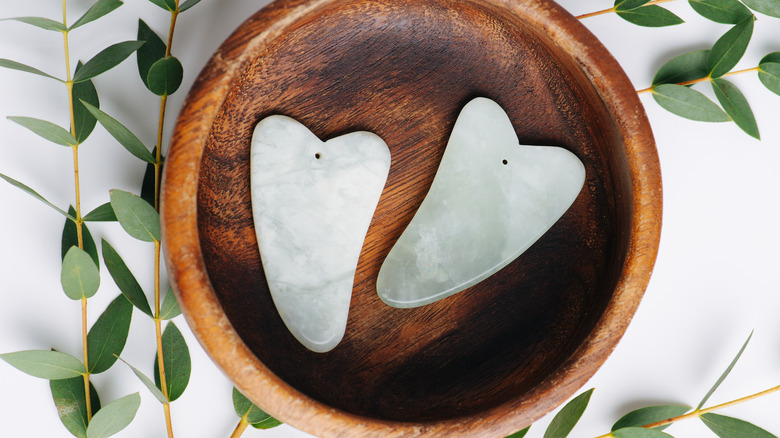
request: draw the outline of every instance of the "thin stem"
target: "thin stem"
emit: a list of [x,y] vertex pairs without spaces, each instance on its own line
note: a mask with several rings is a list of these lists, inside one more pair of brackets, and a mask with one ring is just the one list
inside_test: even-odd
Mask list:
[[242,435],[249,425],[249,423],[246,416],[243,416],[233,432],[230,438],[237,438],[241,436],[243,436]]
[[83,377],[84,382],[85,398],[88,422],[92,419],[92,412],[90,390],[90,375],[88,363],[88,353],[87,344],[88,340],[87,321],[87,300],[84,296],[81,301],[82,313],[82,339],[84,348],[83,349],[83,358],[86,370],[86,371]]
[[[582,19],[600,15],[616,12],[616,8],[615,7],[606,9],[593,12],[580,15],[574,18]],[[646,6],[653,5],[674,1],[676,0],[654,0],[647,3],[642,6]]]
[[[692,85],[698,83],[707,82],[713,79],[709,76],[701,78],[682,82],[675,84],[682,86],[687,86]],[[752,72],[761,70],[759,66],[740,70],[732,71],[725,74],[722,77],[732,76],[740,74]],[[654,85],[645,89],[637,90],[637,93],[640,94],[651,92],[654,90]]]

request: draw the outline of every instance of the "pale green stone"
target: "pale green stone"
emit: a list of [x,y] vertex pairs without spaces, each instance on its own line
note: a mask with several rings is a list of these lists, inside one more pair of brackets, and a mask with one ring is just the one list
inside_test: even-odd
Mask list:
[[498,104],[486,98],[476,98],[464,107],[455,125],[431,188],[413,219],[389,253],[381,268],[377,281],[377,288],[380,298],[392,307],[407,308],[425,305],[454,294],[482,281],[512,262],[542,236],[567,211],[578,195],[584,183],[585,171],[583,164],[574,154],[562,148],[546,146],[521,146],[508,116]]
[[314,352],[325,352],[334,348],[344,336],[355,273],[363,242],[387,178],[390,165],[390,151],[382,139],[368,132],[356,132],[323,142],[301,124],[289,117],[271,116],[261,121],[254,131],[251,153],[251,184],[252,208],[262,263],[273,300],[282,319],[292,334],[305,346]]

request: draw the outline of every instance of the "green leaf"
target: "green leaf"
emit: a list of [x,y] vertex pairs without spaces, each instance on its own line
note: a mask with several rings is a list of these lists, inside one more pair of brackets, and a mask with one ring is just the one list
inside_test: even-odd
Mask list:
[[8,117],[8,119],[28,129],[43,138],[57,144],[68,147],[78,145],[78,141],[65,129],[53,123],[38,119],[26,117]]
[[696,407],[697,411],[701,409],[710,397],[720,385],[724,381],[738,361],[748,344],[753,334],[751,330],[751,333],[743,344],[739,351],[729,365],[716,382],[707,393]]
[[612,436],[615,438],[673,438],[672,436],[659,430],[653,429],[648,429],[640,427],[630,427],[628,428],[623,428],[612,432]]
[[[79,247],[76,223],[67,218],[63,229],[61,251],[61,257],[64,259],[71,247]],[[83,248],[90,256],[99,270],[99,255],[93,238],[86,224],[82,224],[82,238]],[[75,209],[71,206],[69,209],[69,213],[74,216],[76,215]]]
[[672,84],[662,84],[654,87],[652,93],[655,100],[660,106],[676,115],[693,120],[708,122],[726,122],[731,120],[727,114],[717,105],[700,92],[683,86]]
[[764,62],[762,59],[762,62],[759,66],[759,70],[758,75],[760,80],[764,85],[768,89],[776,94],[780,95],[780,62]]
[[123,295],[137,308],[152,318],[153,314],[145,294],[137,281],[120,256],[110,244],[104,239],[102,239],[102,250],[104,262],[109,272]]
[[128,129],[116,120],[101,110],[86,102],[82,101],[84,105],[109,133],[124,147],[133,155],[142,160],[151,163],[155,163],[155,158],[142,142]]
[[[616,422],[612,427],[612,431],[625,428],[635,427],[639,427],[676,417],[682,415],[692,409],[690,407],[681,405],[660,405],[641,408],[633,411],[625,415]],[[657,428],[659,431],[669,426],[668,425]]]
[[199,3],[202,0],[188,0],[179,6],[179,11],[180,13],[184,12]]
[[[87,438],[87,418],[86,399],[84,391],[84,380],[82,376],[69,379],[55,380],[50,381],[50,386],[54,403],[57,409],[59,417],[63,424],[72,434],[78,438]],[[99,397],[92,382],[90,382],[90,402],[92,408],[92,412],[96,412],[100,410],[100,402]]]
[[86,215],[82,220],[89,222],[116,222],[117,219],[110,202],[101,205]]
[[110,192],[111,204],[120,223],[127,233],[139,240],[150,242],[161,240],[160,233],[160,224],[159,215],[156,210],[140,197],[130,193],[119,190],[113,190]]
[[751,11],[738,0],[689,0],[691,7],[702,16],[712,21],[725,24],[736,24],[752,16]]
[[114,364],[124,348],[128,337],[132,315],[133,306],[122,294],[112,301],[90,330],[88,334],[88,357],[89,369],[92,374],[98,374],[108,370]]
[[133,420],[140,405],[140,395],[136,393],[121,398],[110,403],[98,411],[93,417],[87,429],[87,438],[103,438],[111,436],[119,432],[128,426]]
[[246,418],[250,424],[254,424],[263,422],[272,417],[263,411],[255,405],[239,391],[234,386],[232,398],[235,411],[239,418]]
[[0,174],[0,177],[12,185],[20,189],[42,202],[60,213],[71,220],[76,222],[76,218],[53,204],[47,200],[34,190],[26,185],[18,181],[3,174]]
[[159,96],[170,95],[177,91],[183,79],[183,67],[179,60],[172,56],[168,56],[159,60],[152,65],[149,71],[147,81],[147,85],[150,91]]
[[662,27],[676,25],[685,22],[672,12],[657,5],[649,5],[626,11],[616,11],[617,15],[630,23],[646,27]]
[[154,4],[159,6],[164,9],[169,11],[173,11],[176,9],[176,5],[174,0],[149,0]]
[[564,438],[568,436],[579,420],[586,409],[593,391],[592,388],[573,399],[558,412],[552,420],[544,434],[544,438]]
[[56,80],[64,83],[64,81],[60,79],[42,71],[30,66],[14,61],[8,59],[0,58],[0,67],[6,68],[14,70],[21,71],[34,74]]
[[760,13],[774,17],[780,18],[780,0],[742,0],[746,5],[752,9]]
[[754,438],[776,438],[776,436],[757,426],[742,420],[717,414],[708,413],[700,416],[705,425],[720,438],[743,438],[747,437]]
[[780,63],[780,52],[774,52],[767,54],[760,62],[760,64],[767,63]]
[[159,401],[164,404],[168,402],[164,395],[147,376],[127,362],[124,359],[118,358],[128,366],[139,379],[150,391],[155,397]]
[[[156,191],[155,187],[157,183],[155,173],[155,165],[151,163],[147,163],[146,169],[144,175],[141,188],[141,198],[145,200],[148,203],[153,206],[155,205],[155,199]],[[152,153],[155,154],[156,152],[156,147]],[[161,171],[162,174],[162,168]]]
[[45,18],[39,17],[14,17],[12,18],[0,19],[0,21],[16,21],[24,23],[46,30],[61,32],[68,30],[63,24],[57,21]]
[[72,30],[103,17],[114,10],[123,5],[123,2],[119,0],[99,0],[81,17],[69,28]]
[[657,72],[653,79],[653,85],[664,84],[677,84],[707,77],[708,73],[707,64],[708,50],[696,50],[673,58],[665,63]]
[[76,358],[68,354],[56,351],[48,350],[28,350],[12,353],[0,354],[0,359],[4,360],[16,368],[32,376],[50,380],[68,379],[82,376],[86,372],[83,364]]
[[716,41],[711,50],[708,57],[707,64],[709,75],[714,78],[722,76],[730,71],[737,64],[744,54],[751,39],[754,27],[754,18],[751,14],[751,16],[734,26]]
[[[179,330],[173,322],[169,322],[166,327],[162,335],[162,339],[163,361],[165,370],[168,399],[172,402],[179,398],[185,390],[189,381],[191,370],[191,361],[188,347],[184,338]],[[158,358],[155,354],[154,376],[156,386],[161,389]]]
[[103,50],[87,62],[84,66],[73,78],[74,83],[85,81],[97,76],[113,68],[122,62],[140,47],[144,44],[140,41],[127,41],[115,44]]
[[616,0],[614,3],[614,7],[615,11],[625,11],[635,9],[640,7],[644,5],[651,0]]
[[[82,102],[87,102],[95,107],[99,107],[100,103],[98,95],[92,80],[88,80],[80,83],[73,84],[72,90],[73,104],[73,112],[75,128],[74,136],[80,143],[86,140],[93,131],[97,122],[96,118],[87,109]],[[79,62],[76,68],[77,73],[83,68],[83,64]]]
[[748,134],[756,139],[760,139],[760,135],[756,120],[747,100],[738,88],[734,84],[723,79],[712,79],[712,86],[716,96],[722,107],[726,112],[739,127]]
[[148,89],[149,87],[148,78],[151,67],[159,60],[165,57],[166,49],[166,44],[144,21],[139,19],[138,32],[137,36],[139,41],[144,41],[145,43],[137,52],[137,63],[140,77]]
[[524,429],[517,432],[506,437],[504,438],[522,438],[527,434],[530,429],[530,426],[529,426]]
[[251,424],[253,428],[267,430],[279,426],[283,424],[282,422],[270,416],[269,418],[261,422]]
[[172,289],[169,288],[162,302],[160,312],[160,318],[164,320],[169,320],[174,318],[180,315],[181,311],[178,302]]
[[64,256],[61,277],[61,284],[66,295],[73,300],[79,300],[92,297],[98,290],[100,283],[100,277],[99,270],[89,254],[78,247],[72,247]]

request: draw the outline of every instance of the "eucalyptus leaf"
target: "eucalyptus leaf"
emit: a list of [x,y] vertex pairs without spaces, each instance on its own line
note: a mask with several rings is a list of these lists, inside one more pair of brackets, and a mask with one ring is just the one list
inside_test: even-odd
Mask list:
[[112,301],[89,331],[88,336],[88,366],[91,374],[98,374],[108,370],[114,364],[124,348],[128,337],[132,315],[133,305],[121,294]]
[[119,359],[123,362],[128,366],[139,379],[150,391],[155,397],[159,401],[164,404],[168,403],[168,401],[163,394],[160,389],[156,387],[154,383],[143,373],[120,357]]
[[32,376],[50,380],[68,379],[82,376],[86,371],[84,365],[76,358],[68,354],[56,351],[48,350],[29,350],[11,353],[0,354],[0,358],[21,371]]
[[722,107],[726,112],[739,127],[749,135],[760,140],[760,134],[755,117],[747,100],[739,89],[732,83],[720,78],[712,79],[712,86],[716,96]]
[[27,24],[46,30],[54,31],[59,32],[63,32],[68,29],[60,22],[53,20],[41,17],[14,17],[12,18],[0,19],[0,21],[14,21],[21,22]]
[[82,101],[84,105],[109,133],[127,150],[133,155],[142,160],[151,163],[155,163],[155,158],[142,142],[128,129],[116,120],[98,108],[86,102]]
[[555,416],[544,433],[544,438],[564,438],[568,436],[579,420],[586,409],[594,389],[590,389],[574,398],[563,407]]
[[140,197],[130,193],[119,190],[112,190],[110,193],[111,205],[121,225],[127,233],[139,240],[150,242],[161,240],[160,233],[160,224],[159,215],[156,210]]
[[[155,165],[152,163],[147,163],[146,169],[143,177],[140,197],[153,206],[157,203],[155,201],[156,193],[156,185],[157,183],[155,173]],[[152,152],[152,154],[156,154],[156,147]]]
[[35,118],[25,117],[8,117],[8,119],[28,129],[34,133],[47,140],[60,145],[69,147],[79,145],[78,141],[65,129],[53,123]]
[[780,18],[780,0],[742,0],[747,6],[756,11],[760,13],[774,17]]
[[710,51],[707,62],[708,71],[710,76],[714,78],[722,76],[730,71],[737,64],[744,54],[747,48],[753,33],[755,19],[752,15],[736,25],[717,40]]
[[652,93],[655,100],[659,105],[668,111],[679,116],[693,120],[708,122],[726,122],[731,120],[727,114],[717,105],[700,92],[683,86],[672,84],[662,84],[654,87]]
[[114,10],[123,5],[123,2],[119,0],[99,0],[83,15],[72,25],[70,26],[70,30],[72,30],[103,17]]
[[179,11],[180,13],[184,12],[199,3],[202,0],[188,0],[179,6]]
[[85,81],[97,76],[117,66],[139,48],[144,44],[140,41],[125,41],[125,42],[114,44],[105,49],[100,52],[87,62],[84,66],[73,78],[74,83]]
[[529,432],[530,428],[530,426],[529,426],[524,429],[517,432],[506,437],[504,438],[523,438]]
[[0,58],[0,67],[34,74],[56,80],[64,83],[64,81],[40,70],[30,66],[14,61],[8,59]]
[[[612,427],[612,431],[625,428],[639,427],[676,417],[682,415],[691,410],[691,407],[680,405],[662,405],[658,406],[651,406],[638,409],[628,413],[619,419]],[[669,426],[668,425],[657,427],[659,431]]]
[[180,315],[181,311],[178,302],[172,289],[169,288],[161,304],[160,314],[160,318],[164,320],[169,320],[174,318]]
[[626,11],[616,11],[617,15],[630,23],[646,27],[665,27],[680,24],[685,21],[670,11],[657,5],[649,5]]
[[80,300],[84,298],[89,298],[95,295],[100,285],[100,275],[97,267],[90,255],[78,247],[73,246],[66,254],[63,260],[61,278],[61,284],[66,295],[73,300]]
[[245,418],[251,424],[260,423],[272,417],[263,411],[255,405],[239,391],[234,386],[232,396],[234,409],[239,418]]
[[651,0],[615,0],[614,7],[615,11],[625,11],[635,9],[640,7],[644,5]]
[[705,425],[720,438],[743,438],[747,437],[754,438],[776,438],[776,436],[761,428],[743,420],[731,417],[710,413],[701,415],[701,419]]
[[42,202],[60,213],[72,221],[76,221],[76,218],[53,204],[47,200],[37,192],[28,186],[14,179],[3,174],[0,174],[0,178],[4,179],[5,181],[18,188]]
[[137,308],[151,317],[153,317],[153,313],[151,309],[146,296],[138,282],[114,248],[104,239],[102,241],[102,250],[104,262],[109,272],[123,295]]
[[176,9],[176,5],[174,0],[148,0],[152,3],[164,9],[169,11],[173,11]]
[[[71,247],[79,247],[77,225],[71,219],[66,219],[65,224],[63,229],[61,251],[61,257],[64,259]],[[88,253],[99,270],[99,257],[95,242],[86,224],[82,224],[82,242],[84,251]],[[76,212],[72,206],[69,209],[69,214],[75,216]]]
[[137,36],[139,41],[144,41],[145,43],[137,52],[137,63],[140,77],[147,88],[149,88],[148,77],[150,68],[159,60],[165,57],[166,51],[166,44],[144,21],[139,19],[138,30]]
[[[179,330],[173,322],[169,322],[166,327],[162,335],[163,362],[165,371],[168,400],[172,402],[179,398],[185,390],[189,382],[191,371],[191,360],[188,347],[184,338]],[[158,388],[162,389],[159,371],[159,358],[156,354],[155,359],[154,371],[155,383]]]
[[762,62],[759,66],[759,70],[758,75],[760,80],[765,87],[776,94],[780,95],[780,63],[768,62]]
[[93,417],[87,428],[87,438],[105,438],[114,435],[127,427],[133,420],[140,405],[140,395],[136,393],[121,398],[110,403],[98,411]]
[[666,433],[656,429],[648,429],[640,427],[630,427],[616,430],[611,433],[614,438],[673,438],[672,436]]
[[101,205],[96,208],[87,214],[83,219],[84,221],[91,222],[116,222],[117,219],[110,202]]
[[[58,415],[63,424],[72,434],[78,438],[86,438],[88,421],[87,417],[86,400],[84,388],[84,380],[82,376],[69,379],[51,380],[50,385],[53,400],[57,409]],[[95,389],[94,385],[90,381],[90,403],[92,412],[98,412],[100,408],[100,402],[98,394]]]
[[[99,107],[100,103],[96,88],[91,80],[87,80],[79,83],[73,84],[72,90],[73,106],[73,113],[75,129],[73,136],[81,143],[85,141],[93,131],[97,122],[96,118],[87,109],[82,102],[86,102],[95,107]],[[83,68],[83,64],[79,62],[76,68],[76,74]]]
[[689,0],[689,3],[694,10],[702,16],[712,21],[725,24],[736,24],[752,16],[751,11],[738,0]]
[[767,54],[760,62],[760,64],[767,63],[780,63],[780,52],[774,52]]
[[664,84],[677,84],[707,77],[708,73],[707,64],[708,50],[698,50],[675,57],[668,61],[658,70],[653,79],[653,85]]
[[697,411],[701,409],[710,397],[717,389],[727,377],[734,367],[744,351],[753,335],[752,330],[750,334],[742,346],[737,354],[716,382],[710,389],[697,406],[696,409]]
[[149,71],[147,81],[149,90],[155,94],[160,96],[173,94],[180,86],[183,79],[183,67],[180,61],[176,58],[172,56],[168,56],[159,60],[152,65]]
[[270,417],[263,421],[256,423],[251,424],[253,428],[265,430],[277,427],[283,424],[282,422],[272,417]]

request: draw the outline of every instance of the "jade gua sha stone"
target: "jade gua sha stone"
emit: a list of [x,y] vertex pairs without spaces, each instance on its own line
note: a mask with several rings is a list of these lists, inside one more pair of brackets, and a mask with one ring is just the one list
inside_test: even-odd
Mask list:
[[377,282],[378,294],[383,301],[393,307],[408,308],[425,305],[454,294],[482,281],[512,262],[544,234],[567,211],[578,195],[584,183],[585,171],[583,164],[574,154],[562,148],[545,146],[521,146],[509,117],[499,105],[490,99],[478,98],[468,103],[460,113],[429,192],[410,223],[389,253],[380,270]]
[[356,269],[363,242],[386,181],[391,161],[389,149],[382,139],[370,132],[355,132],[322,142],[303,125],[291,118],[283,116],[269,116],[256,125],[252,141],[250,162],[252,209],[263,267],[274,303],[283,321],[295,338],[313,352],[326,352],[334,348],[344,336]]

